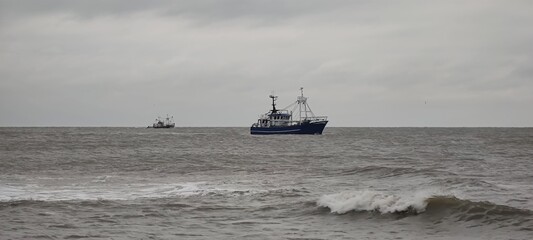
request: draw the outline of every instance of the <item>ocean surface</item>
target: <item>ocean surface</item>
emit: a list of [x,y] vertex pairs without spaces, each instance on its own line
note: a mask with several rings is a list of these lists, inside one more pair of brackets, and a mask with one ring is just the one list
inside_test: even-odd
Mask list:
[[163,129],[129,128],[0,128],[0,239],[533,239],[533,128],[326,128],[323,135],[306,135],[251,136],[248,128],[185,128]]

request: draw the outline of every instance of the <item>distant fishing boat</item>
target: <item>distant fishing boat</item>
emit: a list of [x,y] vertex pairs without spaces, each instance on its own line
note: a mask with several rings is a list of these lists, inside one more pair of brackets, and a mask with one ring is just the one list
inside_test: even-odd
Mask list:
[[173,117],[174,116],[170,117],[168,115],[167,113],[167,117],[164,119],[160,117],[158,117],[155,121],[152,126],[148,126],[148,128],[173,128],[175,127],[175,123],[173,121]]
[[[282,109],[276,109],[276,101],[278,96],[271,95],[269,96],[272,100],[272,110],[271,110],[265,114],[261,115],[257,122],[252,125],[250,130],[252,134],[322,134],[325,127],[328,122],[327,116],[315,116],[311,109],[307,103],[307,97],[304,97],[303,92],[303,88],[300,88],[301,94],[294,103]],[[287,109],[293,109],[290,111]]]

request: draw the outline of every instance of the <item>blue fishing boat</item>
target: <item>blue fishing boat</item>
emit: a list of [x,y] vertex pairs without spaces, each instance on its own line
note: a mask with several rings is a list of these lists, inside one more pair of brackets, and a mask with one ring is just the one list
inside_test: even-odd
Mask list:
[[252,125],[250,130],[252,134],[322,134],[325,127],[328,122],[327,116],[315,116],[311,109],[307,103],[307,97],[304,97],[303,92],[303,88],[300,88],[301,94],[294,103],[282,109],[276,109],[276,101],[278,97],[273,95],[268,96],[272,99],[272,110],[260,116],[257,122]]

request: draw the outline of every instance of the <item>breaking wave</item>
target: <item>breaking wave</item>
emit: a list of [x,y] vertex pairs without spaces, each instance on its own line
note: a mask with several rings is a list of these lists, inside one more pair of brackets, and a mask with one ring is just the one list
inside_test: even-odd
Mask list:
[[343,214],[353,211],[374,211],[384,213],[406,212],[407,211],[416,213],[423,212],[427,206],[426,197],[425,195],[420,196],[404,197],[372,191],[350,191],[348,192],[344,192],[322,196],[317,202],[317,205],[321,207],[326,207],[330,209],[332,213]]
[[480,220],[488,223],[493,222],[510,220],[517,221],[521,223],[533,223],[533,211],[506,206],[483,201],[474,201],[461,199],[451,195],[435,195],[430,192],[416,192],[410,195],[399,195],[389,194],[373,191],[350,191],[322,196],[317,202],[317,206],[329,208],[332,213],[341,214],[345,214],[349,212],[364,212],[362,211],[377,212],[383,214],[393,214],[397,213],[418,215],[422,213],[430,215],[441,215],[454,217],[460,221]]

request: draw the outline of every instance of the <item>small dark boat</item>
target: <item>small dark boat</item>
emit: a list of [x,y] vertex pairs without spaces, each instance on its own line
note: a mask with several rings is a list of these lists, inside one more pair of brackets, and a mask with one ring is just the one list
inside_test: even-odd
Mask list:
[[[298,96],[296,102],[282,109],[276,109],[276,104],[277,96],[272,95],[268,96],[272,99],[272,110],[271,110],[265,114],[261,115],[257,122],[252,125],[250,130],[252,134],[322,134],[325,127],[328,122],[327,116],[315,116],[307,103],[307,97],[304,97],[303,92],[303,88],[300,88],[301,92],[301,96]],[[292,108],[292,111],[287,110]]]
[[174,116],[170,117],[167,115],[168,116],[164,119],[160,117],[158,117],[155,121],[152,126],[148,126],[148,128],[173,128],[175,127],[175,123],[173,121],[173,117]]

